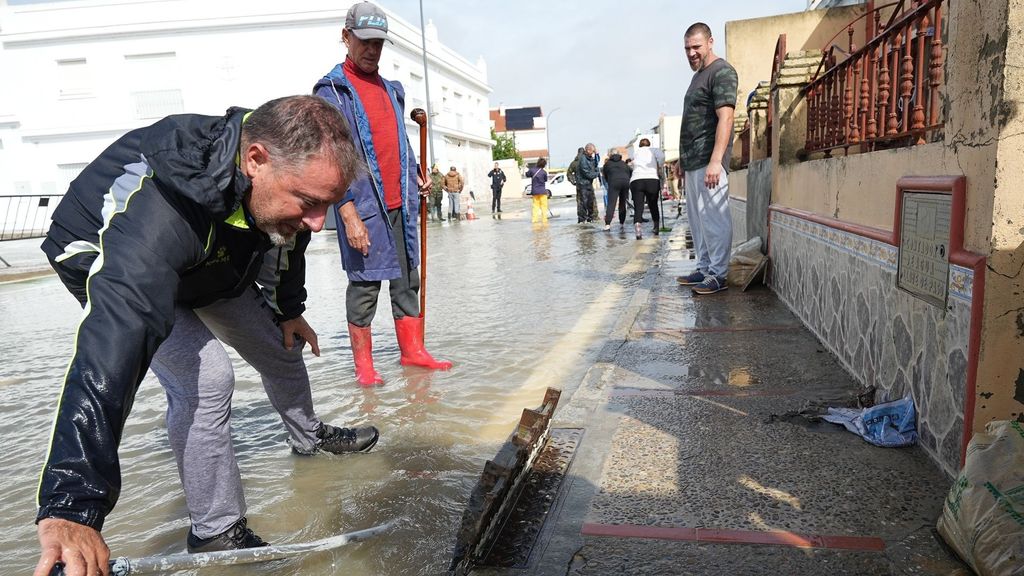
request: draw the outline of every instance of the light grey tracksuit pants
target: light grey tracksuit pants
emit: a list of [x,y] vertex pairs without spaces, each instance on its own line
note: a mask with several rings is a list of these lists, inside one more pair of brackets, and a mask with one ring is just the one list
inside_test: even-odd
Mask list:
[[230,435],[231,400],[235,382],[231,361],[223,345],[227,344],[259,372],[270,402],[280,415],[296,449],[312,452],[315,448],[315,431],[320,423],[313,409],[310,387],[299,339],[291,351],[282,347],[283,336],[271,310],[255,288],[234,299],[223,300],[199,309],[176,306],[174,326],[170,335],[158,348],[150,367],[165,389],[168,402],[166,419],[170,444],[175,455],[194,531],[199,538],[208,538],[223,532],[247,512],[239,472]]
[[691,234],[698,259],[698,269],[706,275],[711,274],[724,279],[727,275],[733,235],[728,189],[728,176],[723,169],[717,188],[711,189],[707,188],[704,183],[706,168],[684,172],[684,178],[687,212]]

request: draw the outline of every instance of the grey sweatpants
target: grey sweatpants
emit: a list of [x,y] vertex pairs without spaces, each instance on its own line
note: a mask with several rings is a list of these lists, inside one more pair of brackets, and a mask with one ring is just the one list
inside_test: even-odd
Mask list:
[[723,170],[717,187],[713,189],[707,188],[704,183],[706,167],[684,172],[686,204],[691,235],[698,259],[698,270],[705,274],[712,274],[724,280],[727,276],[733,235],[731,214],[729,205],[728,174]]
[[170,444],[175,455],[194,532],[199,538],[208,538],[223,532],[247,512],[239,472],[230,435],[231,400],[235,382],[231,361],[223,345],[227,344],[259,372],[270,402],[280,415],[295,447],[304,451],[315,450],[315,431],[320,423],[313,409],[310,387],[299,339],[291,351],[283,347],[282,334],[272,312],[254,288],[237,298],[221,301],[195,310],[179,306],[175,310],[175,323],[171,334],[158,348],[150,367],[165,389],[168,402],[166,419]]

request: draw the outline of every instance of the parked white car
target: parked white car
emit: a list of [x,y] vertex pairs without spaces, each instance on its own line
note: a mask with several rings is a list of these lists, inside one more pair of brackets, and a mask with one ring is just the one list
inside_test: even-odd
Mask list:
[[[551,193],[553,197],[568,197],[573,198],[576,194],[576,189],[574,185],[568,181],[564,172],[548,174],[547,188]],[[528,177],[524,187],[523,194],[529,196],[531,185]]]

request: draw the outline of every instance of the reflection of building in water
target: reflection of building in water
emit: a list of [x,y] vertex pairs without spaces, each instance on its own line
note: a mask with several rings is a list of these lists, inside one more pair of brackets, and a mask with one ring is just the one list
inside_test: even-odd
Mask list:
[[[77,174],[112,141],[129,130],[149,124],[166,115],[187,112],[220,115],[230,106],[254,107],[277,96],[310,93],[314,83],[345,57],[341,34],[350,1],[304,0],[299,9],[271,0],[202,2],[198,0],[115,2],[92,0],[57,2],[24,0],[13,6],[0,1],[0,57],[8,82],[0,97],[0,194],[60,194]],[[395,43],[385,43],[380,65],[383,77],[401,82],[406,91],[406,108],[427,107],[426,86],[429,82],[433,156],[445,166],[457,165],[471,191],[488,191],[491,162],[486,64],[481,60],[471,63],[440,42],[434,24],[427,24],[428,78],[424,77],[420,30],[389,12],[389,35]],[[414,147],[418,141],[418,125],[404,118]]]

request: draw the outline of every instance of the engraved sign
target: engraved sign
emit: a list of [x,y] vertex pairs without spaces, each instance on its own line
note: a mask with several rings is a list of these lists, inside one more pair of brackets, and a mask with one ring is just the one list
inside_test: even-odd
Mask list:
[[936,306],[945,307],[948,293],[950,223],[951,215],[952,196],[948,194],[919,192],[905,192],[902,200],[901,231],[897,280],[897,286]]

